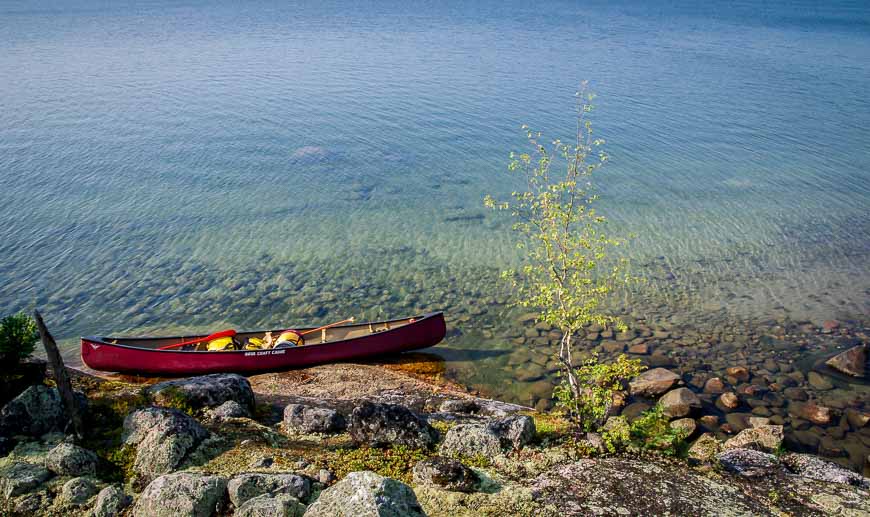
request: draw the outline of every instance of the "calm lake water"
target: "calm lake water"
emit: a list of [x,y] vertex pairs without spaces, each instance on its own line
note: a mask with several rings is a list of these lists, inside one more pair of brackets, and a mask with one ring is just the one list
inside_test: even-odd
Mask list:
[[517,260],[507,220],[482,209],[485,193],[508,193],[514,186],[506,174],[507,155],[524,146],[523,122],[553,137],[570,137],[574,91],[584,78],[598,94],[594,123],[612,158],[598,179],[613,233],[636,233],[630,249],[633,271],[649,279],[640,297],[624,302],[627,316],[673,326],[779,321],[867,320],[870,305],[870,4],[862,1],[692,2],[402,2],[0,1],[0,308],[4,313],[38,306],[73,356],[79,334],[168,332],[197,329],[243,328],[385,316],[444,308],[449,314],[452,335],[440,350],[453,377],[493,394],[520,397],[502,357],[524,333],[496,272]]

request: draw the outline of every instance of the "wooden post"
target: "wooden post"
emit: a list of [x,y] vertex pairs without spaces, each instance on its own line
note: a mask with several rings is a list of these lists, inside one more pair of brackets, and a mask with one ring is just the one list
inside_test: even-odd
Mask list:
[[71,421],[76,441],[80,441],[83,436],[84,427],[78,405],[69,377],[65,368],[57,345],[47,328],[39,312],[35,310],[34,315],[42,342],[45,349],[48,361],[51,367],[56,385],[67,414]]

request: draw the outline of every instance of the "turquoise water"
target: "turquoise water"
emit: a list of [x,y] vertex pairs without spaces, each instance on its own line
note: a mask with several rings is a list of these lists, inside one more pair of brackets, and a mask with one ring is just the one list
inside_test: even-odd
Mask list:
[[614,233],[637,233],[630,249],[633,271],[648,278],[641,297],[626,300],[626,313],[677,324],[782,319],[818,323],[829,318],[865,320],[870,310],[870,10],[865,2],[465,2],[128,2],[3,0],[0,11],[0,306],[6,312],[39,306],[57,335],[72,343],[79,334],[169,332],[183,328],[256,327],[298,322],[400,315],[421,310],[446,309],[453,331],[443,352],[455,377],[496,393],[504,389],[500,375],[481,373],[518,328],[496,270],[516,261],[507,221],[481,209],[484,193],[508,193],[513,186],[505,172],[508,152],[525,144],[519,128],[524,122],[556,138],[571,135],[573,92],[587,78],[599,96],[594,121],[613,158],[598,180]]

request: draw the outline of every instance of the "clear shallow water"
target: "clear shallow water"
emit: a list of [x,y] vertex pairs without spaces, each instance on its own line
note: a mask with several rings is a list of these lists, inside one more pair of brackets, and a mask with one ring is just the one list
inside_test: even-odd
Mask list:
[[870,311],[870,65],[870,9],[862,2],[699,3],[592,2],[588,3],[268,2],[45,2],[0,0],[0,305],[5,312],[38,305],[60,337],[71,339],[82,333],[171,332],[179,328],[254,327],[290,322],[376,316],[444,308],[455,330],[444,351],[457,378],[497,394],[504,389],[505,370],[489,368],[518,326],[494,273],[516,259],[506,221],[482,211],[483,194],[511,191],[505,171],[507,153],[524,145],[519,126],[525,122],[555,137],[570,134],[573,93],[580,80],[589,78],[600,99],[594,122],[613,159],[599,179],[614,232],[635,232],[631,253],[634,270],[650,280],[630,310],[653,321],[726,325],[731,321],[864,319]]

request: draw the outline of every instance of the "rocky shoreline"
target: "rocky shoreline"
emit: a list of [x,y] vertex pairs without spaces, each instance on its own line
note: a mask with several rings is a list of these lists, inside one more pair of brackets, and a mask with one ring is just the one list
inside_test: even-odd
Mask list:
[[399,371],[371,365],[341,364],[248,378],[221,374],[143,385],[75,375],[73,384],[87,402],[89,433],[79,444],[64,434],[67,424],[57,391],[41,384],[28,389],[0,411],[0,509],[7,515],[157,516],[376,515],[600,515],[633,514],[753,515],[804,514],[870,515],[870,480],[816,456],[783,452],[783,427],[753,416],[745,427],[723,442],[693,419],[698,396],[685,387],[681,375],[665,370],[649,370],[630,385],[636,396],[659,396],[676,425],[695,425],[685,460],[636,451],[629,455],[608,455],[588,435],[580,448],[557,418],[518,405],[478,398],[448,384],[428,382]]

